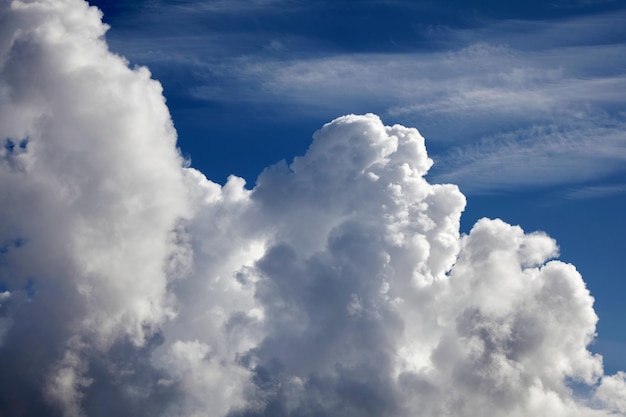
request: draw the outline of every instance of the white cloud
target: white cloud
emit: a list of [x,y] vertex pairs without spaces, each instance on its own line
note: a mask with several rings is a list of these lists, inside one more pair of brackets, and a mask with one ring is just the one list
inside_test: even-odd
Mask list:
[[604,377],[601,382],[595,393],[595,397],[602,403],[606,404],[611,409],[618,413],[626,413],[626,374],[623,372],[618,372],[616,375]]
[[[458,233],[465,197],[454,184],[429,184],[424,177],[432,165],[419,131],[399,125],[385,126],[375,114],[342,116],[319,129],[306,155],[266,168],[251,191],[235,176],[222,187],[184,164],[175,146],[176,136],[159,86],[145,68],[128,69],[126,62],[106,49],[99,13],[79,0],[2,3],[1,15],[0,98],[0,139],[5,140],[0,167],[3,211],[0,215],[0,365],[0,413],[9,415],[132,416],[413,416],[539,415],[562,416],[606,416],[623,411],[624,375],[603,376],[602,359],[586,350],[595,335],[596,317],[591,296],[574,266],[557,261],[557,244],[544,233],[529,233],[498,220],[481,219],[467,236]],[[591,400],[572,394],[570,380],[596,391]]]
[[[187,212],[180,157],[175,147],[176,135],[158,83],[152,80],[147,68],[128,69],[126,61],[108,51],[102,36],[105,30],[99,11],[80,1],[27,2],[15,1],[1,4],[2,33],[0,138],[4,143],[21,144],[3,149],[0,179],[3,188],[0,242],[22,242],[3,253],[0,280],[12,294],[21,294],[7,306],[13,324],[4,334],[3,369],[14,369],[3,373],[1,384],[6,396],[14,396],[16,403],[45,380],[52,381],[48,393],[71,410],[77,408],[84,388],[81,374],[89,368],[82,356],[106,350],[120,338],[128,338],[139,347],[172,312],[164,263],[174,247],[170,232]],[[29,360],[36,371],[13,381],[19,363]],[[38,401],[33,399],[29,414],[41,414]]]

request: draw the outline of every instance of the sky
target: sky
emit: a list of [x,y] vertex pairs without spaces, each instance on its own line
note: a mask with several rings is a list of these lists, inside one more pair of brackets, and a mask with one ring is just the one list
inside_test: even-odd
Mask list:
[[623,257],[626,195],[626,4],[618,1],[569,0],[512,2],[304,1],[295,0],[163,1],[1,0],[0,5],[0,202],[0,415],[23,416],[412,416],[593,416],[626,415],[626,340]]

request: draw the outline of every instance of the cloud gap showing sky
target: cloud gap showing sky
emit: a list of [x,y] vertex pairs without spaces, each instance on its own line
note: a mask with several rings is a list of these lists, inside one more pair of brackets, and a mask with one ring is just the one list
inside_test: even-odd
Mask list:
[[[177,135],[160,86],[145,66],[130,67],[127,60],[109,51],[99,10],[80,0],[5,1],[0,1],[0,201],[0,415],[21,416],[368,416],[595,416],[626,415],[626,373],[604,375],[602,357],[588,350],[595,337],[597,320],[591,295],[575,266],[558,260],[558,244],[544,232],[529,232],[498,219],[480,219],[467,235],[459,232],[466,199],[457,186],[424,178],[433,165],[420,132],[398,124],[387,126],[374,114],[340,116],[321,127],[304,155],[266,167],[252,188],[235,175],[222,186],[189,165],[177,149]],[[491,53],[477,48],[466,53]]]

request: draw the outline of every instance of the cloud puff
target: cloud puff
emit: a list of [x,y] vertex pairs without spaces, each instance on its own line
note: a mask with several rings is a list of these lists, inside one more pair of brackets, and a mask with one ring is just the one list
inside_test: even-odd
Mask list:
[[625,375],[603,376],[601,358],[586,349],[596,333],[593,300],[574,266],[557,261],[558,245],[544,233],[529,233],[498,220],[481,219],[466,236],[458,232],[465,198],[454,184],[430,184],[424,177],[432,165],[419,131],[398,125],[385,126],[375,114],[342,116],[319,129],[306,155],[266,168],[251,191],[241,178],[231,177],[223,187],[184,163],[175,147],[176,135],[159,87],[145,68],[128,69],[126,61],[108,51],[99,12],[80,0],[0,3],[0,113],[2,209],[0,220],[0,411],[2,415],[123,416],[445,416],[505,415],[602,416],[624,412]]
[[90,368],[83,355],[106,351],[120,338],[127,338],[136,346],[141,346],[173,312],[167,288],[168,277],[164,266],[176,247],[173,230],[187,210],[180,156],[175,147],[176,135],[158,83],[152,80],[146,68],[129,69],[125,60],[109,52],[102,38],[105,30],[100,12],[81,1],[2,2],[0,58],[0,137],[3,143],[0,160],[2,199],[0,243],[2,247],[1,284],[12,296],[3,306],[13,325],[4,331],[1,382],[5,414],[36,414],[41,395],[64,405],[70,415],[77,415],[82,391],[94,382],[84,375]]

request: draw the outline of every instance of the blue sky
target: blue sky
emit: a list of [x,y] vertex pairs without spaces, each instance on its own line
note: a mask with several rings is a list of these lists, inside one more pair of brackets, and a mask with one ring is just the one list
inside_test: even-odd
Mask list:
[[418,128],[435,163],[428,180],[459,184],[469,201],[461,223],[465,233],[481,217],[501,218],[528,231],[543,230],[558,241],[562,260],[576,264],[595,297],[599,336],[591,349],[603,353],[607,372],[626,368],[623,352],[626,347],[623,258],[626,223],[623,213],[626,201],[626,4],[618,1],[573,0],[508,2],[486,1],[331,1],[307,2],[294,0],[240,1],[102,1],[91,2],[104,10],[104,21],[112,25],[106,36],[110,48],[134,64],[147,65],[162,85],[184,155],[210,179],[222,184],[230,173],[244,177],[252,188],[259,173],[270,164],[305,153],[313,132],[330,120],[342,114],[376,112],[388,126],[397,123]]

